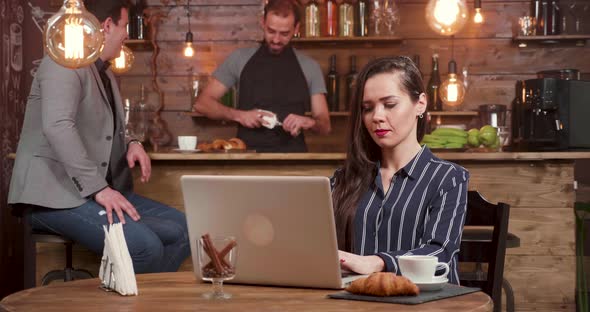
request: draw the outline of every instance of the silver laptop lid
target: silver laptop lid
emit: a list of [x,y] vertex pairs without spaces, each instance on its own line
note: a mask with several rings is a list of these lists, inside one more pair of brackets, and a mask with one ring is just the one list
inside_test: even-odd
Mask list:
[[200,272],[197,261],[196,241],[206,232],[212,235],[227,235],[236,237],[238,245],[236,276],[232,282],[253,284],[324,288],[343,288],[337,251],[337,245],[329,179],[325,177],[253,176],[194,176],[186,175],[181,177],[181,181],[191,245],[191,252],[196,276],[200,280]]

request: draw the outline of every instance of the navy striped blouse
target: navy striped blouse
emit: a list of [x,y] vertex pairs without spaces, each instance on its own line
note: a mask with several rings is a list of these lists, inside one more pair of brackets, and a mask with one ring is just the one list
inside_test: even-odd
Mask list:
[[380,173],[378,173],[374,182],[361,197],[357,207],[354,222],[354,253],[361,255],[378,255],[385,263],[385,270],[399,274],[397,255],[433,255],[438,257],[439,261],[449,263],[450,270],[448,278],[450,283],[459,284],[457,265],[458,255],[466,208],[469,173],[466,169],[453,163],[436,158],[428,148],[424,146],[413,159],[393,176],[389,190],[384,191]]

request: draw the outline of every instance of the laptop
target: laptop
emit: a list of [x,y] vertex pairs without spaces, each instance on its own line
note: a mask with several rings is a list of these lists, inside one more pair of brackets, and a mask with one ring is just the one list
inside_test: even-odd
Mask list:
[[197,255],[197,241],[203,234],[208,233],[212,236],[235,236],[238,245],[235,279],[227,282],[249,284],[317,288],[340,289],[362,275],[341,276],[329,179],[325,177],[263,176],[227,176],[183,175],[181,182],[189,233],[194,270],[197,278],[201,279]]

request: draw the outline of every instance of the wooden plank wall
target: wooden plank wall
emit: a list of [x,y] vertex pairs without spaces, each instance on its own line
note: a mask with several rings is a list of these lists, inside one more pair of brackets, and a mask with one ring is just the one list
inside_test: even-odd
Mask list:
[[[198,75],[209,75],[235,48],[255,45],[261,37],[259,22],[262,12],[261,0],[195,0],[189,1],[191,27],[195,40],[196,53],[192,59],[185,59],[181,53],[184,37],[188,27],[186,12],[186,1],[149,0],[150,11],[163,14],[156,39],[161,48],[157,61],[158,81],[164,93],[164,117],[173,135],[181,133],[194,133],[207,140],[217,137],[230,137],[236,132],[232,124],[208,123],[201,118],[194,119],[179,113],[191,109],[191,80]],[[463,109],[475,109],[478,105],[492,103],[510,105],[513,98],[516,80],[534,78],[536,71],[565,68],[578,68],[587,78],[590,70],[589,46],[577,47],[571,43],[544,46],[532,44],[527,48],[518,48],[511,39],[516,30],[518,16],[529,14],[529,0],[484,0],[483,7],[486,22],[482,25],[476,25],[470,20],[462,31],[457,34],[454,46],[454,57],[460,69],[467,67],[469,74],[469,88]],[[429,80],[432,53],[440,54],[440,68],[444,78],[451,55],[451,42],[448,38],[437,35],[425,25],[424,12],[426,0],[398,0],[401,23],[395,33],[405,39],[400,43],[358,44],[298,44],[297,47],[317,60],[326,74],[328,70],[328,61],[331,54],[337,54],[337,71],[343,75],[349,71],[349,55],[356,55],[360,67],[374,57],[393,55],[419,55],[425,81]],[[157,96],[151,87],[151,51],[136,50],[136,64],[131,71],[121,76],[121,88],[124,97],[137,98],[141,84],[145,84],[148,89],[150,102],[157,103]],[[332,117],[334,130],[332,135],[321,138],[310,134],[307,139],[310,151],[323,152],[333,152],[344,151],[345,144],[342,139],[346,123],[346,117]],[[590,32],[590,25],[585,25],[586,32]],[[472,0],[467,3],[472,8]],[[585,24],[590,23],[588,16]]]

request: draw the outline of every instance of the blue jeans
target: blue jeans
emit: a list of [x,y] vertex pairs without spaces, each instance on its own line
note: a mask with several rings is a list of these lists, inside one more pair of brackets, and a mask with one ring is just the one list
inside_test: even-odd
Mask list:
[[[186,218],[183,213],[173,208],[133,193],[123,194],[131,204],[135,207],[141,218],[136,222],[124,213],[125,221],[123,228],[126,241],[133,264],[135,273],[168,272],[175,272],[186,258],[190,255],[190,250]],[[31,224],[33,229],[54,232],[71,239],[102,256],[104,245],[104,233],[103,226],[108,224],[106,213],[105,209],[93,200],[89,201],[78,207],[67,209],[34,208],[31,213]],[[120,221],[113,211],[113,218],[114,222]]]

